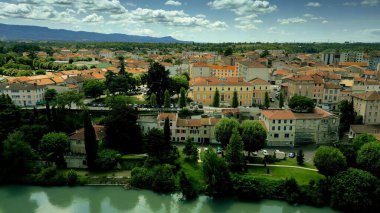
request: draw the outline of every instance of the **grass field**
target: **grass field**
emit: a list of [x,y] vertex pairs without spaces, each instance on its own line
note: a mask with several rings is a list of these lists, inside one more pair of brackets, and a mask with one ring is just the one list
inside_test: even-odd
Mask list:
[[287,160],[281,160],[283,161],[272,163],[275,165],[282,165],[297,166],[308,168],[315,169],[317,168],[313,165],[309,163],[303,163],[305,164],[301,166],[297,164],[297,163],[296,159],[288,158],[285,159]]
[[185,173],[194,185],[195,188],[199,191],[200,191],[204,190],[205,184],[202,171],[202,164],[200,163],[188,162],[184,159],[184,155],[181,152],[180,158],[179,160],[182,168]]

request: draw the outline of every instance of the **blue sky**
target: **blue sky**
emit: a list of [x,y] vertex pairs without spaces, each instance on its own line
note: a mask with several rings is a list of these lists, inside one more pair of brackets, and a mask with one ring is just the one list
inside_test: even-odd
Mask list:
[[162,36],[172,36],[178,39],[183,40],[202,42],[290,42],[340,42],[349,41],[372,42],[380,42],[380,0],[241,0],[0,0],[0,23],[45,26],[49,28],[89,31],[104,33],[120,33],[137,35]]

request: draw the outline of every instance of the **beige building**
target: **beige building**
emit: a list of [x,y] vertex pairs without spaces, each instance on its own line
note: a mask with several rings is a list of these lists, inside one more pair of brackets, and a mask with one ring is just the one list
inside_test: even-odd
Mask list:
[[333,110],[336,109],[338,103],[341,95],[341,88],[339,85],[331,83],[325,83],[324,86],[324,90],[323,95],[322,104],[326,105],[331,109]]
[[380,96],[377,92],[373,91],[369,92],[355,94],[352,94],[354,105],[354,109],[357,114],[357,115],[361,115],[363,118],[363,123],[366,124],[380,124]]
[[[70,144],[70,152],[73,154],[80,154],[84,155],[86,154],[84,138],[84,128],[80,128],[82,129],[77,130],[69,136]],[[98,141],[103,140],[105,136],[105,131],[104,126],[96,125],[94,125],[94,128],[97,142]]]
[[44,102],[44,96],[45,90],[43,86],[40,86],[32,84],[17,83],[14,83],[10,84],[0,84],[0,94],[4,94],[9,96],[12,100],[15,105],[23,107],[28,106],[36,106],[36,105]]
[[213,118],[207,117],[208,118],[190,119],[183,119],[179,118],[177,113],[160,113],[157,118],[159,128],[164,128],[165,118],[169,118],[171,133],[172,141],[179,142],[185,142],[188,138],[192,138],[193,142],[204,143],[217,143],[214,132],[216,123],[221,119],[217,118]]
[[208,77],[212,76],[212,71],[209,64],[203,63],[196,63],[191,65],[190,66],[190,78],[204,77]]
[[267,131],[267,146],[295,146],[307,144],[323,144],[336,143],[339,139],[338,132],[339,120],[338,116],[332,114],[317,107],[315,108],[313,113],[296,113],[289,110],[262,110],[260,119]]
[[249,81],[255,78],[259,78],[265,80],[265,81],[269,81],[269,77],[270,69],[263,65],[263,64],[257,62],[253,62],[245,61],[243,62],[237,62],[236,64],[237,72],[239,76],[244,78],[247,81]]

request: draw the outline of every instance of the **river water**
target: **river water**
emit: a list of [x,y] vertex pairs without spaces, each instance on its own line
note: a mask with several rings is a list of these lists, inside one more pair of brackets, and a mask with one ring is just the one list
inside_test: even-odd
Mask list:
[[306,206],[291,206],[284,202],[266,200],[258,202],[243,202],[232,199],[213,200],[205,196],[201,196],[196,200],[189,202],[179,200],[178,195],[160,195],[150,191],[144,190],[125,190],[121,187],[52,187],[48,188],[40,187],[18,186],[0,186],[0,213],[90,213],[125,213],[129,212],[146,213],[209,213],[213,212],[222,213],[323,213],[337,213],[329,208],[317,208]]

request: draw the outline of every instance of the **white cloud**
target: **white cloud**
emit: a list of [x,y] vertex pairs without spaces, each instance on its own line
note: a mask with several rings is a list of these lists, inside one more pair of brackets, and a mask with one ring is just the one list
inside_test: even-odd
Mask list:
[[330,23],[326,20],[324,20],[320,23],[325,24]]
[[322,17],[316,16],[312,14],[307,13],[303,15],[305,17],[310,19],[311,20],[322,20],[326,18]]
[[262,0],[214,0],[208,3],[208,4],[211,8],[216,9],[225,9],[230,10],[234,12],[238,15],[250,15],[253,13],[269,13],[274,11],[278,8],[277,7],[276,5],[271,5],[268,1]]
[[295,18],[279,19],[277,19],[277,23],[278,22],[281,24],[299,24],[306,23],[307,21],[307,20],[302,18],[296,17]]
[[377,6],[380,2],[380,0],[364,0],[360,2],[362,3],[361,4],[365,6]]
[[251,14],[253,15],[240,17],[235,18],[235,21],[239,23],[235,26],[235,27],[242,30],[246,31],[250,30],[257,29],[256,24],[260,24],[264,22],[263,21],[259,19],[257,19],[257,15],[255,14]]
[[366,29],[362,31],[364,34],[369,35],[373,37],[379,37],[380,39],[380,29],[378,28],[376,29]]
[[346,2],[342,5],[347,6],[356,6],[359,4],[355,2]]
[[82,20],[83,22],[92,23],[100,23],[104,22],[104,17],[100,15],[99,17],[98,15],[94,13],[92,14],[91,14],[87,16]]
[[318,2],[310,2],[305,5],[308,7],[319,7],[322,5]]
[[169,0],[165,2],[165,5],[177,6],[181,6],[183,4],[181,2],[173,0]]

